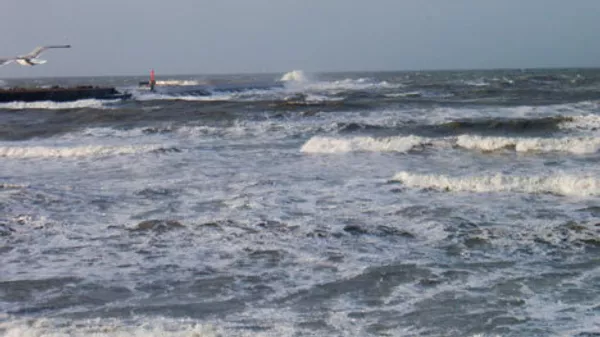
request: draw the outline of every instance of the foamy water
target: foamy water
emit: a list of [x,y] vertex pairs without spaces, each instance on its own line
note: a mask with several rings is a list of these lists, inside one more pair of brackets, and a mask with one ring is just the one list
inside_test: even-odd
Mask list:
[[9,158],[61,158],[84,157],[102,157],[106,156],[130,154],[155,151],[161,149],[161,145],[134,145],[114,146],[91,145],[87,146],[59,146],[55,147],[43,146],[10,146],[0,147],[0,157]]
[[469,150],[474,150],[486,152],[499,151],[513,151],[525,153],[542,153],[561,152],[577,154],[588,154],[597,153],[600,149],[600,138],[593,137],[531,138],[505,137],[491,137],[467,135],[463,135],[456,137],[442,137],[434,138],[411,135],[400,137],[383,137],[379,138],[369,137],[353,137],[337,138],[316,136],[310,139],[302,146],[301,151],[308,153],[341,153],[366,151],[373,152],[406,152],[426,147],[432,148],[443,151],[451,147],[457,147]]
[[408,172],[399,172],[392,178],[407,186],[421,188],[434,188],[443,191],[497,192],[551,193],[561,195],[588,196],[593,196],[600,195],[600,179],[593,174],[583,174],[579,175],[559,174],[548,176],[523,176],[499,174],[480,176],[454,177],[439,175],[429,175],[415,174]]
[[87,108],[100,109],[109,109],[111,103],[117,103],[119,100],[106,100],[87,99],[71,102],[54,102],[50,101],[30,102],[20,102],[0,103],[0,109],[15,110],[43,109],[52,110],[77,109]]
[[593,137],[574,137],[552,138],[533,138],[489,137],[465,135],[457,137],[456,144],[459,146],[468,149],[486,151],[495,151],[505,149],[513,149],[518,152],[568,152],[578,154],[595,153],[599,151],[600,147],[600,138]]
[[358,137],[347,139],[343,139],[316,137],[312,138],[302,146],[301,151],[308,153],[342,153],[358,151],[387,152],[407,152],[419,146],[428,144],[434,140],[413,136],[408,136],[406,137],[372,138],[373,137]]
[[331,91],[354,90],[387,89],[396,89],[405,87],[402,83],[390,83],[386,81],[379,81],[368,78],[347,79],[328,81],[319,80],[317,76],[311,75],[299,70],[294,70],[283,75],[280,80],[286,83],[286,89],[293,91]]
[[[276,75],[220,77],[218,81],[284,81],[284,87],[216,93],[210,96],[178,95],[138,92],[131,100],[110,102],[41,103],[0,105],[0,335],[11,336],[591,336],[597,333],[600,271],[597,259],[600,236],[600,151],[597,94],[577,85],[571,72],[553,76],[566,83],[550,94],[535,75],[508,72],[312,74],[296,71]],[[211,77],[160,78],[163,84],[190,88]],[[101,83],[136,88],[138,78],[101,79]],[[595,72],[586,70],[586,85],[595,83]]]

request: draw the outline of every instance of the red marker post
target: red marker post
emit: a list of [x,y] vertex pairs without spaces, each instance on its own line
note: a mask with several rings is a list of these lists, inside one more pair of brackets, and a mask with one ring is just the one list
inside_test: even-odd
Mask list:
[[153,91],[156,83],[155,78],[155,73],[153,68],[150,73],[150,90]]

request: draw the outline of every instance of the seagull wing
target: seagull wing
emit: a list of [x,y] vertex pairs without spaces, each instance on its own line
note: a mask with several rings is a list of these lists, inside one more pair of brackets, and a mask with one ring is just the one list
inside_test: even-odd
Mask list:
[[43,52],[48,49],[57,48],[71,48],[71,46],[69,45],[50,45],[48,46],[40,46],[36,48],[31,52],[28,54],[21,56],[23,58],[35,58],[41,54]]
[[3,58],[1,59],[0,60],[0,66],[3,66],[10,63],[14,61],[14,58]]

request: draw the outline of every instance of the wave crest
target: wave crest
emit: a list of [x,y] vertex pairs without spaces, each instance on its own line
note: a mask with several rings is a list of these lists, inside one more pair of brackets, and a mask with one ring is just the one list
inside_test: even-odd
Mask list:
[[15,110],[37,109],[50,110],[56,110],[79,109],[83,108],[102,109],[109,109],[111,108],[105,104],[118,102],[120,100],[107,100],[86,99],[70,102],[56,102],[50,101],[28,102],[18,102],[0,103],[0,109]]
[[315,91],[322,92],[355,91],[381,89],[391,89],[404,87],[404,85],[399,83],[390,83],[386,81],[374,81],[368,78],[348,78],[328,81],[315,79],[301,70],[294,70],[285,74],[281,77],[280,81],[285,83],[285,87],[290,91]]
[[357,137],[345,139],[341,138],[315,137],[308,140],[301,148],[301,152],[308,153],[343,153],[360,151],[379,152],[408,152],[416,147],[426,145],[430,143],[431,139],[410,135],[412,136],[400,137],[377,138],[369,137]]
[[108,156],[141,153],[163,150],[163,147],[156,145],[138,145],[116,146],[88,145],[90,146],[59,147],[41,146],[30,146],[22,147],[18,146],[0,147],[0,157],[21,159],[42,158],[61,158],[84,157],[103,157]]
[[194,86],[202,84],[202,83],[196,80],[158,80],[157,82],[156,80],[156,85],[169,86]]
[[594,153],[600,151],[600,138],[592,137],[545,138],[522,138],[500,137],[487,137],[471,135],[462,135],[457,138],[456,142],[457,146],[472,150],[491,151],[495,151],[508,148],[514,149],[518,152],[568,152],[577,154]]
[[[365,136],[360,136],[349,138],[342,138],[315,136],[308,140],[301,148],[301,152],[308,153],[336,153],[359,152],[407,152],[421,146],[430,146],[438,148],[448,148],[454,146],[469,150],[476,150],[486,152],[490,152],[508,149],[518,152],[546,153],[555,152],[561,152],[577,154],[585,154],[596,153],[600,151],[600,138],[596,137],[535,138],[503,137],[497,137],[470,135],[461,135],[457,137],[444,137],[432,138],[410,135],[381,138]],[[351,124],[340,127],[339,131],[352,130],[358,126]]]
[[567,196],[595,196],[600,195],[600,179],[594,176],[572,175],[526,176],[518,176],[499,174],[484,176],[473,176],[455,177],[443,175],[410,173],[405,171],[400,171],[392,179],[412,188],[427,188],[446,191],[493,192],[548,193]]
[[292,82],[290,81],[297,82],[310,82],[309,78],[305,72],[301,70],[294,70],[284,74],[280,79],[280,81],[285,82]]

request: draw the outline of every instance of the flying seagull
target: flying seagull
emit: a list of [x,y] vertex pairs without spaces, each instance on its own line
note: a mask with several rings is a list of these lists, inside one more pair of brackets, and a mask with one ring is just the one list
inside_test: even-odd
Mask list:
[[27,54],[19,56],[7,58],[0,58],[0,66],[8,64],[15,61],[21,65],[26,66],[32,66],[46,63],[46,60],[36,58],[47,49],[60,48],[71,48],[71,45],[50,45],[48,46],[41,46],[36,48],[31,52]]

